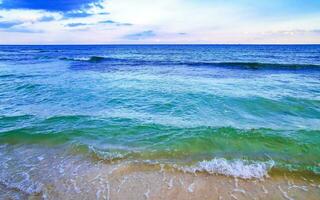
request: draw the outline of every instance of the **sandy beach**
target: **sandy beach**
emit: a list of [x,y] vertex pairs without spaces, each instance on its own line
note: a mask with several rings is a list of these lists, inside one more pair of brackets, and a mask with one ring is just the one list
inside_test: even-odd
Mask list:
[[8,178],[11,184],[0,184],[0,191],[4,199],[9,199],[15,197],[33,199],[109,199],[134,199],[138,200],[143,199],[237,199],[282,199],[286,200],[299,199],[318,200],[320,193],[320,177],[312,174],[304,174],[283,172],[272,170],[265,177],[258,179],[255,178],[247,179],[203,172],[190,173],[160,164],[143,164],[136,162],[118,160],[107,162],[100,160],[88,159],[78,155],[69,155],[67,156],[63,153],[57,154],[56,150],[47,149],[45,154],[37,155],[38,149],[32,150],[18,147],[16,157],[24,153],[26,160],[36,157],[33,164],[31,161],[28,166],[22,170],[28,173],[28,177],[16,171],[13,175],[9,174]]

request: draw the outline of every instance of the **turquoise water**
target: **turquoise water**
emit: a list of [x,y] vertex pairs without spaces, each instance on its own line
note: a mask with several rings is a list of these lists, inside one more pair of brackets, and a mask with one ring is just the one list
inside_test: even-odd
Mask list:
[[[0,46],[0,140],[2,155],[1,163],[12,156],[8,149],[22,147],[26,149],[36,146],[48,148],[62,148],[71,154],[79,154],[103,161],[120,160],[163,163],[181,166],[185,169],[219,172],[242,177],[257,177],[272,168],[288,171],[295,171],[320,174],[320,45],[302,46],[224,45],[159,46]],[[236,168],[240,164],[241,171],[236,173],[224,170],[225,164]]]

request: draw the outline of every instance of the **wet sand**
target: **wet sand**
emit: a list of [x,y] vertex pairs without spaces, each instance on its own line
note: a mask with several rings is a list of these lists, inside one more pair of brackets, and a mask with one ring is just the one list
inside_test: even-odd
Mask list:
[[[47,174],[39,174],[43,178],[43,183],[41,191],[32,194],[20,193],[20,197],[28,199],[120,199],[220,199],[285,199],[289,200],[294,199],[300,199],[317,200],[320,196],[320,183],[319,178],[314,179],[309,179],[293,175],[289,176],[285,174],[271,175],[271,176],[260,180],[254,179],[246,180],[227,176],[202,173],[193,174],[191,173],[184,173],[175,169],[166,169],[160,166],[151,166],[139,164],[129,164],[125,163],[111,164],[100,163],[92,167],[80,169],[74,177],[67,176],[54,180],[50,176],[46,179]],[[1,188],[2,192],[7,191],[9,200],[9,194],[22,192],[14,188],[5,188],[2,184]]]
[[142,163],[141,161],[118,160],[108,161],[89,157],[52,148],[15,146],[11,148],[5,147],[1,150],[0,165],[0,199],[63,199],[67,200],[92,199],[120,200],[167,199],[197,199],[201,200],[210,199],[239,199],[282,199],[286,200],[299,199],[318,200],[320,196],[320,176],[314,174],[277,171],[273,169],[268,172],[268,176],[261,179],[244,179],[217,174],[211,174],[204,172],[191,173],[182,171],[176,168],[161,164]]

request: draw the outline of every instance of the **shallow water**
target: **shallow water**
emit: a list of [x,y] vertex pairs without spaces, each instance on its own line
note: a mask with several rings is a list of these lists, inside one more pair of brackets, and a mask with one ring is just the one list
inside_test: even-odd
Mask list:
[[[32,170],[43,171],[54,177],[41,163],[42,159],[47,160],[50,151],[57,148],[61,159],[74,168],[78,168],[71,160],[79,158],[81,162],[93,166],[97,162],[111,163],[113,162],[163,165],[183,172],[217,174],[247,179],[265,178],[275,170],[286,174],[297,173],[303,176],[320,176],[320,46],[224,45],[122,46],[0,46],[0,160],[1,170],[0,185],[6,188],[17,188],[26,193],[41,192],[43,181],[36,176],[32,176]],[[18,150],[32,152],[27,161],[23,161],[24,155]]]

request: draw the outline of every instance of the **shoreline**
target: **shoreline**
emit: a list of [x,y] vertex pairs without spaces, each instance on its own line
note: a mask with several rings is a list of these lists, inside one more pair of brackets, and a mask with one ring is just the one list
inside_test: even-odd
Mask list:
[[28,190],[23,191],[13,185],[7,187],[1,181],[0,188],[1,193],[6,197],[6,193],[11,195],[15,193],[21,195],[27,199],[77,199],[80,197],[83,199],[220,199],[285,199],[289,200],[294,199],[301,199],[316,200],[320,195],[320,176],[302,176],[298,173],[287,174],[276,170],[271,170],[268,176],[260,179],[246,179],[202,172],[192,173],[185,173],[179,170],[173,168],[163,167],[163,165],[149,165],[138,163],[131,163],[123,161],[111,163],[107,163],[102,161],[96,162],[74,159],[74,156],[67,158],[57,156],[51,160],[44,158],[40,161],[37,172],[29,178],[34,180],[38,179],[39,184],[34,191]]

